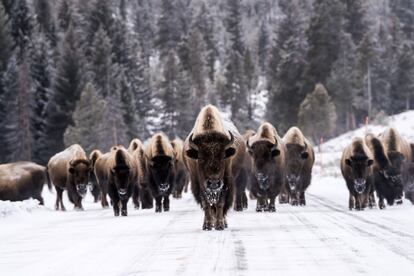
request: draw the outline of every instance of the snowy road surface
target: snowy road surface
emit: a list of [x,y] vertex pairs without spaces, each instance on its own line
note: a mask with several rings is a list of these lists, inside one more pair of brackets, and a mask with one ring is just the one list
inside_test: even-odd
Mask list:
[[111,209],[102,210],[99,204],[92,203],[88,197],[84,212],[73,211],[71,206],[66,200],[67,213],[53,211],[54,195],[44,190],[46,207],[28,208],[31,212],[14,210],[0,218],[0,275],[208,275],[296,275],[304,273],[308,275],[354,275],[358,274],[381,275],[414,275],[414,208],[407,200],[402,207],[390,207],[383,211],[377,209],[360,212],[346,210],[347,194],[342,180],[335,178],[315,179],[308,195],[308,207],[278,206],[277,213],[258,213],[254,211],[255,201],[250,201],[249,210],[242,213],[230,212],[228,218],[229,228],[221,232],[217,231],[205,232],[201,230],[202,213],[189,194],[180,200],[172,200],[170,213],[155,214],[152,210],[134,210],[130,208],[128,217],[114,217]]

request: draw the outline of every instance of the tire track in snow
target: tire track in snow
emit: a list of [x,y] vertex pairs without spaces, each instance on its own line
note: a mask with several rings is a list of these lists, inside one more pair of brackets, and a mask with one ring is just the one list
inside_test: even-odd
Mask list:
[[[329,213],[320,212],[329,218],[331,222],[343,227],[347,224],[347,229],[356,235],[363,235],[365,238],[370,239],[374,238],[380,245],[384,245],[389,250],[398,256],[414,264],[414,252],[412,248],[413,236],[409,234],[375,222],[365,218],[358,216],[350,211],[344,209],[335,203],[321,197],[309,194],[310,197],[321,205],[334,212],[329,214]],[[408,245],[409,249],[396,245],[402,245]],[[369,231],[369,230],[373,226],[377,229],[374,231]],[[350,218],[354,221],[352,222],[345,218]],[[336,215],[340,214],[343,217],[341,218]],[[361,224],[361,226],[356,225],[355,222]]]

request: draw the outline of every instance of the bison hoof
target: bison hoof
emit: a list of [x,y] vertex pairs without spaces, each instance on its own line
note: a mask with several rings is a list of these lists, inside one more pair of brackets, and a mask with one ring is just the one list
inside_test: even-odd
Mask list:
[[243,211],[243,207],[239,205],[236,205],[234,208],[235,211],[239,212]]
[[384,203],[381,204],[380,202],[379,207],[381,209],[385,209],[386,207]]
[[294,206],[298,206],[299,205],[298,201],[294,200],[292,200],[291,205]]
[[221,231],[225,229],[225,225],[224,222],[220,222],[215,225],[215,230]]
[[202,230],[207,231],[213,230],[212,229],[212,223],[208,222],[205,222],[203,225]]
[[120,215],[119,211],[114,211],[114,216],[118,217]]
[[127,216],[128,215],[127,210],[122,210],[121,213],[122,216]]
[[306,206],[306,201],[304,200],[302,200],[299,202],[300,206]]
[[136,205],[135,204],[134,209],[139,210],[140,206],[138,205]]
[[161,213],[162,211],[161,206],[157,206],[155,209],[156,214],[157,213]]
[[225,228],[228,228],[228,224],[226,219],[225,218],[224,223]]
[[264,212],[265,210],[266,209],[262,206],[258,207],[260,206],[256,207],[256,212]]
[[167,212],[171,209],[169,207],[165,207],[164,205],[164,212]]
[[276,212],[276,210],[275,206],[269,206],[268,211],[271,212]]
[[401,205],[403,202],[403,200],[402,199],[398,199],[396,202],[397,205]]

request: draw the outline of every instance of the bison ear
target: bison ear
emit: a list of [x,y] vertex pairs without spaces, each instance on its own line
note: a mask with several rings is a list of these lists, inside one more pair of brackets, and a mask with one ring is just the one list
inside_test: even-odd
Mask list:
[[301,155],[302,160],[303,159],[307,159],[309,156],[308,152],[302,152]]
[[373,165],[374,161],[375,160],[369,159],[368,158],[367,165],[369,166]]
[[225,152],[225,156],[224,158],[226,159],[232,156],[236,153],[236,149],[232,147],[230,147],[226,149]]
[[192,149],[187,150],[186,153],[187,156],[192,159],[198,159],[198,151],[194,149],[190,148]]
[[349,158],[345,159],[345,164],[349,166],[352,166],[352,162],[351,159],[347,159]]
[[272,149],[271,154],[272,157],[276,157],[280,155],[280,150],[276,149]]

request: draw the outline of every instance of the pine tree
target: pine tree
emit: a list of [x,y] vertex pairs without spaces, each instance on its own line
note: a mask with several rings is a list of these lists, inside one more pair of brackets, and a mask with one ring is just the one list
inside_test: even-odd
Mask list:
[[258,61],[261,74],[265,74],[267,70],[267,62],[269,47],[269,35],[268,26],[264,20],[263,20],[259,31],[258,40]]
[[42,155],[45,158],[49,158],[55,153],[61,151],[64,147],[64,133],[67,127],[73,124],[72,116],[76,106],[76,102],[79,100],[84,83],[82,56],[76,38],[76,34],[71,24],[66,33],[64,38],[60,43],[59,51],[60,55],[57,65],[57,69],[51,92],[50,99],[46,107],[45,135],[43,143],[44,147]]
[[253,113],[254,105],[253,98],[255,94],[257,75],[255,64],[252,58],[251,51],[247,48],[245,51],[243,65],[245,76],[245,81],[247,93],[247,116],[249,123],[249,127],[255,127],[250,125],[250,124],[253,120]]
[[69,0],[62,0],[59,5],[58,9],[57,20],[60,31],[65,32],[66,32],[69,27],[70,24],[72,19],[72,9],[68,1]]
[[357,47],[364,37],[368,30],[369,25],[366,18],[367,8],[366,1],[362,0],[342,0],[345,7],[344,17],[345,19],[345,32],[351,34],[354,43]]
[[39,25],[40,32],[44,33],[51,44],[52,47],[55,47],[57,44],[57,35],[56,30],[55,21],[51,5],[50,6],[50,1],[46,0],[35,0],[34,4],[37,15],[36,17]]
[[[0,74],[6,70],[8,62],[12,54],[13,43],[12,38],[10,35],[10,29],[9,20],[7,15],[2,4],[0,2]],[[0,92],[1,90],[1,82],[0,84]]]
[[325,1],[323,0],[316,0],[314,3],[314,14],[311,19],[309,28],[307,31],[307,36],[309,47],[306,60],[308,61],[304,74],[304,81],[302,91],[305,93],[313,88],[316,83],[325,83],[330,74],[332,67],[338,56],[338,51],[340,47],[340,34],[343,29],[344,7],[340,0]]
[[73,126],[69,126],[66,130],[64,136],[65,145],[66,147],[76,143],[81,144],[86,152],[90,152],[95,149],[107,150],[107,145],[102,142],[108,139],[104,135],[104,130],[103,128],[106,111],[106,102],[95,89],[92,83],[89,82],[85,87],[78,102],[77,102],[75,111],[73,115]]
[[17,0],[13,7],[10,18],[11,22],[11,33],[14,40],[16,49],[19,49],[20,53],[19,53],[18,57],[23,57],[32,38],[33,30],[34,32],[34,27],[33,16],[27,4],[26,0]]
[[337,116],[335,107],[328,93],[322,84],[317,84],[313,92],[308,94],[300,106],[299,117],[299,126],[303,131],[305,135],[311,137],[315,143],[319,142],[320,138],[330,138],[334,133]]
[[301,18],[301,11],[297,1],[284,1],[282,6],[285,13],[285,17],[280,24],[278,35],[272,47],[272,61],[268,73],[269,97],[267,105],[266,117],[269,122],[278,125],[278,130],[283,132],[288,130],[292,126],[297,124],[298,120],[299,107],[306,94],[302,90],[300,85],[303,72],[306,65],[306,48],[304,32],[304,23]]
[[135,33],[139,42],[139,47],[143,54],[143,61],[149,65],[149,58],[153,55],[153,51],[154,39],[155,33],[154,28],[151,23],[150,8],[150,2],[142,1],[138,7],[135,13],[135,18],[134,27]]

